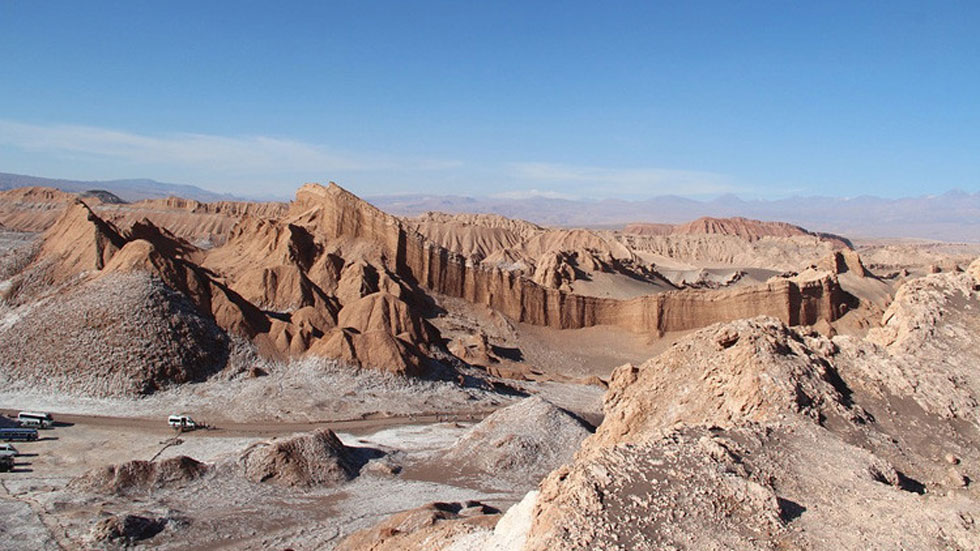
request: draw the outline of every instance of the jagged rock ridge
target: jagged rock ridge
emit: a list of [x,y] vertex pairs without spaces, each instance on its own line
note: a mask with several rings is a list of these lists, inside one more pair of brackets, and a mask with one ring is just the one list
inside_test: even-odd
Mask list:
[[[532,248],[542,251],[578,247],[579,253],[554,258],[554,265],[538,277],[546,286],[514,271],[474,262],[429,240],[407,222],[379,210],[337,186],[303,185],[286,211],[279,205],[263,207],[234,204],[203,205],[175,199],[162,202],[169,208],[218,214],[230,213],[240,218],[219,247],[201,248],[146,219],[130,220],[124,230],[100,217],[94,208],[74,198],[45,232],[35,261],[10,281],[43,282],[63,287],[68,298],[116,275],[145,272],[187,298],[201,318],[214,321],[220,331],[252,342],[265,355],[280,358],[317,355],[409,375],[424,374],[432,348],[442,346],[440,334],[425,318],[432,295],[455,297],[488,307],[516,321],[558,329],[571,329],[605,325],[651,335],[694,329],[718,321],[770,314],[791,325],[835,321],[854,304],[854,298],[842,291],[833,273],[817,273],[811,278],[775,278],[762,285],[722,291],[672,291],[625,300],[584,296],[553,288],[546,274],[583,268],[600,271],[634,260],[628,248],[584,230],[534,234]],[[14,305],[46,295],[35,286],[16,284],[20,291],[6,294]],[[141,388],[157,388],[199,377],[195,375],[163,375],[160,381],[143,382]],[[187,373],[214,372],[225,352],[201,360]],[[511,221],[479,220],[532,235],[535,227]],[[65,198],[36,189],[17,191],[22,195],[59,201]],[[53,371],[70,369],[52,353],[50,365]],[[20,332],[7,330],[8,337],[15,340]],[[226,337],[211,339],[220,344]]]

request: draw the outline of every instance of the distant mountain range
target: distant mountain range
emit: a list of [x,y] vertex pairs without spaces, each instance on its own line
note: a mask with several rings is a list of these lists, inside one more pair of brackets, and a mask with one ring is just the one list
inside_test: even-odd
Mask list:
[[828,232],[853,238],[915,238],[959,242],[980,242],[980,193],[972,194],[960,191],[951,191],[944,194],[895,199],[866,196],[851,198],[819,197],[798,197],[775,200],[743,200],[731,194],[708,201],[700,201],[677,196],[663,196],[637,201],[615,200],[582,201],[540,197],[516,199],[429,195],[385,195],[366,198],[374,205],[393,214],[409,216],[428,211],[490,213],[528,220],[542,225],[555,226],[618,227],[628,223],[641,222],[683,223],[703,216],[722,217],[741,216],[755,219],[790,222],[813,231]]
[[0,191],[14,188],[34,186],[53,187],[64,191],[79,193],[94,190],[108,191],[126,201],[134,201],[144,199],[164,198],[170,196],[177,196],[204,202],[224,201],[239,199],[232,195],[215,193],[195,186],[159,182],[149,179],[131,179],[96,181],[82,181],[46,178],[19,174],[0,173]]
[[[866,196],[850,198],[820,197],[797,197],[775,200],[745,200],[733,195],[726,195],[707,202],[671,195],[636,201],[610,199],[591,201],[541,197],[521,198],[503,198],[424,194],[367,196],[370,203],[392,214],[410,216],[432,211],[455,213],[490,213],[527,220],[542,225],[616,228],[635,222],[684,223],[703,216],[722,217],[740,216],[762,220],[790,222],[812,231],[829,232],[851,238],[916,238],[957,242],[980,242],[980,194],[954,190],[943,194],[894,199]],[[97,181],[79,181],[0,173],[0,190],[29,186],[48,186],[72,192],[106,190],[127,201],[178,196],[205,202],[246,199],[229,194],[220,194],[189,185],[163,183],[148,179],[136,179]]]

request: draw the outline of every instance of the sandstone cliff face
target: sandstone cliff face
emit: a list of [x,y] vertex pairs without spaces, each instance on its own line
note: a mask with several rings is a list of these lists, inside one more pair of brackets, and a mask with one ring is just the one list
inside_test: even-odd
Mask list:
[[[275,357],[298,357],[311,350],[354,363],[400,373],[422,374],[427,344],[439,341],[438,332],[404,301],[408,291],[384,266],[372,242],[354,240],[342,245],[338,239],[328,245],[301,226],[282,221],[247,217],[240,221],[224,246],[209,250],[202,250],[144,218],[135,222],[124,232],[99,217],[87,205],[76,201],[61,211],[61,215],[42,237],[38,258],[25,272],[28,280],[45,279],[57,284],[71,280],[77,284],[109,278],[115,274],[148,273],[191,300],[198,313],[214,320],[221,329],[254,342],[262,353]],[[24,276],[16,276],[19,290]],[[347,263],[341,254],[353,258]]]
[[136,222],[146,219],[158,227],[164,227],[183,239],[212,246],[222,244],[242,216],[253,216],[267,218],[278,218],[286,212],[287,206],[282,203],[221,202],[205,203],[175,197],[140,201],[133,203],[113,203],[101,201],[98,195],[69,193],[50,188],[28,187],[0,192],[0,224],[14,231],[38,232],[46,230],[61,216],[65,208],[81,199],[101,218],[124,230]]
[[847,299],[832,277],[803,283],[782,279],[751,289],[717,293],[698,291],[678,291],[624,301],[579,296],[543,287],[511,272],[473,265],[462,256],[433,244],[395,218],[368,205],[340,188],[308,185],[300,189],[293,207],[294,220],[302,220],[329,238],[363,238],[380,246],[380,256],[394,267],[394,272],[435,292],[488,306],[517,321],[563,329],[589,327],[595,325],[613,325],[643,333],[661,333],[702,327],[713,322],[762,315],[772,315],[790,324],[812,324],[821,319],[833,321],[841,315],[840,305]]
[[237,226],[224,246],[208,251],[202,265],[219,274],[249,301],[288,315],[290,319],[283,323],[273,321],[269,339],[280,353],[292,356],[304,354],[323,355],[353,363],[399,373],[418,375],[424,371],[424,358],[430,344],[440,341],[438,333],[406,300],[413,300],[398,275],[390,271],[385,263],[386,237],[383,230],[360,234],[374,216],[380,225],[397,222],[345,192],[333,193],[319,186],[306,186],[298,193],[289,215],[283,220],[246,218]]
[[471,267],[443,249],[437,249],[406,237],[400,267],[424,286],[437,292],[487,306],[517,321],[562,329],[582,328],[597,325],[612,325],[640,333],[660,334],[697,328],[719,321],[762,315],[774,316],[790,324],[812,324],[821,319],[834,322],[842,313],[840,306],[848,300],[832,277],[801,283],[783,278],[754,288],[715,292],[694,290],[669,292],[624,301],[576,295],[543,287],[509,272]]
[[378,291],[348,303],[340,310],[337,320],[338,327],[355,329],[362,334],[377,331],[398,337],[408,342],[423,343],[431,342],[435,336],[433,327],[413,313],[406,303],[400,300],[395,296],[382,291]]
[[69,205],[57,221],[44,233],[40,256],[56,263],[55,276],[57,280],[63,280],[80,272],[101,270],[112,256],[125,244],[125,240],[116,228],[95,215],[88,206],[80,201],[76,201]]
[[332,303],[322,287],[336,282],[336,263],[326,261],[324,269],[318,270],[325,274],[318,285],[310,279],[310,270],[322,252],[314,239],[304,228],[275,220],[268,220],[249,217],[241,221],[232,232],[227,243],[223,246],[207,252],[202,267],[223,275],[228,283],[252,303],[278,311],[286,311],[311,306],[336,312],[336,305]]
[[422,216],[406,220],[410,227],[437,245],[476,261],[481,261],[491,256],[498,251],[519,249],[522,243],[544,229],[535,225],[494,215],[451,215],[439,213],[427,213]]
[[577,281],[590,281],[605,274],[619,276],[620,284],[631,283],[638,288],[635,294],[652,294],[666,288],[673,288],[653,267],[644,262],[610,233],[579,229],[547,229],[525,222],[492,215],[451,215],[439,213],[428,213],[420,217],[404,220],[408,227],[418,232],[428,241],[451,252],[462,256],[473,265],[512,272],[525,277],[544,287],[593,296],[616,294],[615,290],[603,285],[572,285]]
[[205,203],[174,197],[163,199],[146,200],[127,204],[101,204],[94,207],[96,213],[121,228],[127,228],[135,222],[144,219],[159,227],[165,227],[175,235],[191,242],[209,247],[222,245],[227,239],[230,233],[242,217],[250,216],[264,218],[277,218],[286,211],[286,205],[281,203],[221,202]]
[[538,259],[535,270],[531,278],[533,282],[545,288],[558,289],[565,291],[570,291],[569,283],[575,281],[577,275],[575,267],[567,253],[561,252],[551,252],[544,255]]
[[697,267],[736,268],[756,268],[780,271],[796,271],[802,266],[813,264],[841,247],[815,236],[765,237],[752,241],[736,236],[717,234],[690,234],[644,235],[617,233],[616,238],[636,253],[655,262],[659,266],[680,266],[689,269]]
[[840,274],[849,273],[857,277],[862,278],[872,275],[864,266],[860,257],[855,251],[848,249],[842,249],[831,254],[818,264],[818,268],[838,275]]
[[272,218],[282,215],[287,210],[287,204],[275,202],[260,203],[229,201],[222,201],[210,203],[203,203],[198,201],[176,197],[169,197],[164,199],[155,199],[139,201],[131,204],[132,208],[144,208],[150,210],[180,210],[200,214],[221,214],[233,217],[252,216]]

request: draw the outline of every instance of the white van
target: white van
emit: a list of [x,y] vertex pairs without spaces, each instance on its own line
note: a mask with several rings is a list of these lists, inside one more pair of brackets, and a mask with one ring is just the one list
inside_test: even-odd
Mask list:
[[196,429],[197,425],[191,417],[187,415],[171,415],[168,419],[169,426],[180,431],[187,431]]
[[39,428],[43,429],[52,427],[54,422],[52,417],[49,413],[29,412],[21,412],[18,414],[17,421],[21,427],[34,428]]
[[19,453],[17,449],[11,444],[7,443],[0,443],[0,456],[6,455],[13,456],[17,456]]

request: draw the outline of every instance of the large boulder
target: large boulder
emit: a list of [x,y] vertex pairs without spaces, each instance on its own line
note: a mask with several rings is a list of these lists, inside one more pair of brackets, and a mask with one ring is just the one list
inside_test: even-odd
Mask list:
[[187,456],[179,456],[154,462],[139,460],[93,469],[73,480],[70,484],[74,489],[97,493],[124,496],[151,492],[159,489],[179,487],[204,476],[210,470],[207,465]]
[[103,545],[118,546],[126,548],[152,538],[164,530],[169,525],[169,519],[163,518],[157,518],[134,514],[121,514],[119,515],[112,515],[102,519],[93,526],[89,536],[90,540],[94,543]]
[[448,471],[464,475],[476,472],[490,475],[499,482],[517,486],[532,486],[546,473],[571,460],[582,441],[591,434],[588,428],[572,414],[537,396],[532,396],[495,412],[468,430],[442,455],[440,461],[446,462]]
[[288,438],[270,440],[254,444],[245,450],[238,459],[238,464],[243,475],[252,482],[269,483],[293,487],[334,486],[353,479],[358,474],[358,465],[351,449],[344,445],[332,430],[321,429],[310,433],[298,434]]

